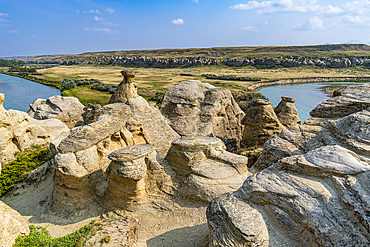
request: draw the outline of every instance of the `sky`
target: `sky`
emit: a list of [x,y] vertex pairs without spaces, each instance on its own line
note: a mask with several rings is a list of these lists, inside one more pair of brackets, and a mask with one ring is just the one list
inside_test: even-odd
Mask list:
[[77,54],[96,51],[131,50],[171,48],[190,48],[240,46],[258,46],[275,45],[279,46],[298,45],[310,45],[332,43],[344,43],[354,39],[366,43],[370,43],[370,0],[343,1],[339,0],[270,0],[266,1],[224,0],[161,0],[156,1],[140,0],[125,1],[111,0],[10,0],[0,0],[0,57],[58,54]]

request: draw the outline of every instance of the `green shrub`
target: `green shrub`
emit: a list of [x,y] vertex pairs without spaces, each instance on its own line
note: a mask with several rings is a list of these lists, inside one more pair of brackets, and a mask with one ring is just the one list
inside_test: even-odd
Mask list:
[[35,247],[33,246],[42,247],[79,247],[84,245],[89,238],[96,234],[97,229],[93,227],[96,225],[94,220],[87,225],[74,232],[69,234],[62,237],[53,238],[47,230],[47,227],[34,226],[34,225],[29,226],[30,230],[30,234],[27,236],[19,236],[15,241],[14,247]]
[[42,146],[36,146],[24,152],[16,154],[16,160],[13,161],[2,167],[0,178],[0,196],[2,196],[13,188],[14,184],[20,181],[26,177],[32,171],[51,158],[51,155],[48,147]]

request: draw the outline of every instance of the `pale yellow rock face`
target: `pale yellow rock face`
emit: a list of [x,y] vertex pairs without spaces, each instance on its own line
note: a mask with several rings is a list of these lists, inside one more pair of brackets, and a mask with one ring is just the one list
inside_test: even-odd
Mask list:
[[0,246],[5,247],[12,247],[15,240],[20,234],[25,235],[29,234],[29,229],[27,224],[20,214],[16,211],[11,208],[1,201],[0,202],[0,218],[1,216],[0,225]]
[[289,128],[293,126],[300,125],[301,123],[300,119],[298,116],[298,112],[295,106],[294,107],[294,103],[296,100],[290,97],[282,96],[282,99],[278,106],[274,109],[276,115],[280,122],[285,128]]
[[138,84],[134,83],[135,75],[134,71],[130,70],[123,70],[125,71],[121,71],[121,72],[124,77],[123,81],[118,85],[117,89],[112,96],[109,101],[109,104],[114,103],[126,103],[128,100],[137,96],[137,85]]

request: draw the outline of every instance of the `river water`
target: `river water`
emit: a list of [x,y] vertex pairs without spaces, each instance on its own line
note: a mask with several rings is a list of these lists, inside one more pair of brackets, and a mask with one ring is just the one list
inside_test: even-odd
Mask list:
[[277,106],[281,100],[281,96],[288,96],[296,99],[295,105],[302,123],[310,117],[309,112],[319,104],[331,97],[326,93],[326,89],[331,86],[354,85],[362,84],[364,83],[348,82],[324,82],[320,83],[314,83],[292,84],[278,85],[265,87],[257,91],[261,93],[272,102],[273,106]]
[[48,86],[25,79],[13,76],[6,75],[0,73],[0,93],[5,94],[4,109],[11,109],[23,111],[27,112],[29,108],[29,104],[33,102],[37,98],[41,98],[46,99],[52,96],[56,95],[60,95],[60,90],[56,88]]

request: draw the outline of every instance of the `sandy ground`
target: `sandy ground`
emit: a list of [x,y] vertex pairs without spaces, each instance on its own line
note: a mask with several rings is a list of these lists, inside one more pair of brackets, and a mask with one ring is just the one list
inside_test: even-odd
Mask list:
[[36,175],[37,181],[34,179],[32,183],[23,182],[16,185],[12,191],[0,199],[8,205],[19,212],[26,220],[31,225],[35,225],[46,226],[51,235],[55,237],[65,235],[79,229],[93,220],[102,217],[107,218],[111,217],[128,216],[138,221],[138,228],[139,246],[157,247],[162,246],[203,247],[208,246],[208,228],[206,218],[206,211],[207,203],[197,202],[184,198],[158,198],[155,202],[138,209],[138,212],[132,212],[124,210],[117,210],[113,211],[105,208],[96,203],[83,211],[66,214],[62,212],[53,212],[50,208],[53,189],[52,182],[54,174],[53,170],[49,164],[40,174]]

